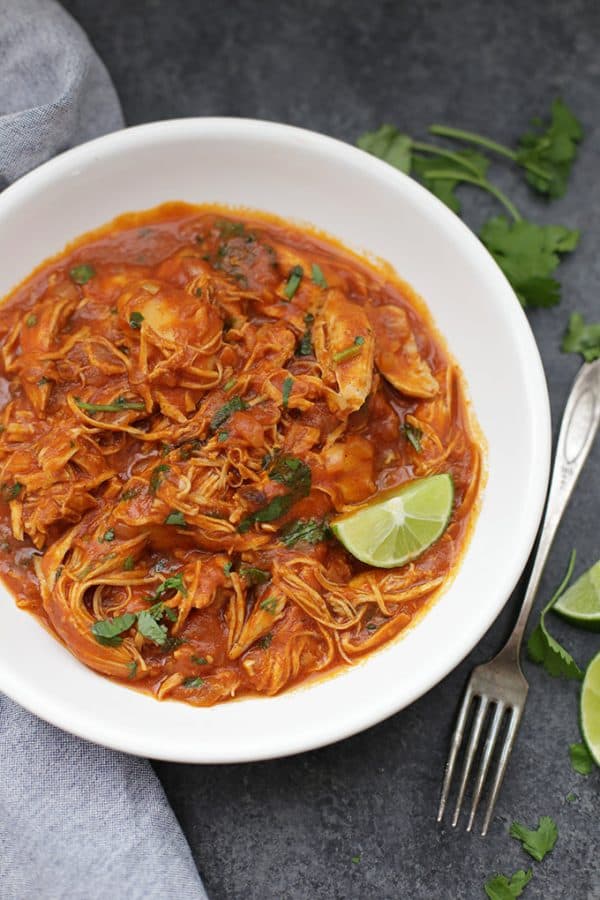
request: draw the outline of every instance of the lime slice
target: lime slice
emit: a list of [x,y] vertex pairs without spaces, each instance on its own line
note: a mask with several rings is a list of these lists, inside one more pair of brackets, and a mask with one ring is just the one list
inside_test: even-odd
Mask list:
[[384,498],[332,523],[333,532],[347,550],[360,561],[376,567],[389,568],[400,566],[420,555],[440,537],[447,526],[452,510],[454,487],[451,475],[441,474],[413,481],[387,493]]
[[581,695],[581,729],[584,740],[596,764],[600,766],[600,653],[597,653],[588,666],[584,678]]
[[562,596],[552,609],[574,624],[590,630],[600,630],[600,559],[574,583]]

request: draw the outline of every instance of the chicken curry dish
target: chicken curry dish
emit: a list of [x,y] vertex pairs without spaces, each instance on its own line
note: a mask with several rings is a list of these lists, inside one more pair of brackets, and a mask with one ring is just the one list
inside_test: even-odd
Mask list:
[[[85,236],[33,272],[0,305],[0,575],[20,607],[34,613],[80,661],[97,672],[155,695],[204,706],[243,696],[273,694],[353,663],[400,635],[453,575],[468,539],[481,488],[482,444],[467,401],[463,379],[421,300],[387,267],[373,264],[320,233],[253,211],[172,203],[144,212],[127,214]],[[447,515],[412,513],[414,522],[437,521],[435,533],[410,526],[408,493],[426,508],[440,475],[448,488]]]

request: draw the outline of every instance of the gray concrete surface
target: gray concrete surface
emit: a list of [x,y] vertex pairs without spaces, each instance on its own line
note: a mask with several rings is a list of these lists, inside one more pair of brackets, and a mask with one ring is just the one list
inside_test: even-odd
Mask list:
[[[64,4],[83,25],[113,75],[129,124],[177,116],[220,114],[268,118],[305,126],[351,141],[364,130],[389,120],[414,134],[424,134],[428,122],[441,121],[489,133],[510,144],[534,115],[545,111],[554,95],[562,94],[585,123],[586,137],[568,195],[550,206],[533,197],[515,173],[498,166],[497,175],[526,216],[583,229],[581,248],[560,268],[565,293],[560,307],[529,314],[547,370],[555,429],[579,360],[559,353],[559,342],[570,311],[577,309],[600,320],[600,5],[594,0],[522,0],[518,3],[435,0],[391,2],[352,0],[202,2],[198,0],[65,0]],[[484,897],[483,883],[493,871],[510,873],[533,862],[506,833],[513,818],[532,825],[542,813],[555,817],[560,835],[555,850],[542,864],[533,864],[534,878],[522,896],[535,900],[588,900],[600,897],[598,772],[586,779],[571,771],[566,748],[578,738],[577,684],[554,680],[528,662],[524,666],[532,687],[525,718],[489,836],[484,839],[434,824],[439,783],[457,701],[470,668],[496,651],[511,627],[520,595],[519,589],[470,657],[439,685],[405,711],[365,733],[329,748],[285,760],[220,768],[159,764],[155,766],[185,831],[212,900],[393,900],[469,900]],[[542,586],[538,609],[562,575],[571,547],[577,546],[579,572],[599,558],[600,443],[595,448],[557,540]],[[600,638],[557,623],[556,629],[582,665],[600,648]],[[477,226],[494,208],[483,197],[465,194],[468,223]],[[489,569],[503,565],[501,546]]]

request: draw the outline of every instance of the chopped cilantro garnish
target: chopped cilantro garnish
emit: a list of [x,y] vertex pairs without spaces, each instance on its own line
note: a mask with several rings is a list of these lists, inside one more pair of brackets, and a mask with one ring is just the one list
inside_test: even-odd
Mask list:
[[196,664],[199,665],[207,665],[208,663],[207,659],[205,657],[201,657],[193,655],[191,657],[191,661]]
[[266,506],[250,514],[241,521],[238,527],[238,533],[246,533],[254,522],[272,522],[286,513],[295,502],[310,493],[311,485],[311,470],[303,461],[296,457],[283,454],[276,459],[269,473],[270,479],[284,485],[290,489],[290,493],[274,497]]
[[173,525],[177,526],[186,527],[187,525],[183,512],[174,510],[166,517],[165,522],[166,525]]
[[532,877],[532,871],[517,870],[509,879],[504,875],[497,875],[491,878],[485,883],[484,888],[489,900],[511,900],[520,896]]
[[353,344],[338,352],[333,355],[333,362],[338,363],[354,357],[360,353],[365,341],[364,337],[359,335],[360,336],[355,337]]
[[131,660],[127,665],[129,672],[129,679],[134,679],[137,673],[138,664],[136,660]]
[[568,327],[564,335],[561,347],[563,352],[580,353],[586,362],[592,362],[600,357],[600,323],[591,323],[586,325],[583,316],[578,313],[572,313],[570,317]]
[[273,640],[273,636],[271,632],[269,632],[257,641],[258,645],[261,649],[265,650],[269,648]]
[[148,598],[148,602],[152,603],[156,603],[163,594],[169,590],[175,590],[185,597],[188,592],[182,574],[180,573],[167,577],[159,586],[152,597]]
[[41,387],[45,386],[49,384],[49,380],[47,377],[43,376],[37,381],[37,386]]
[[135,565],[135,560],[133,556],[126,556],[123,562],[123,571],[130,571],[134,569]]
[[405,422],[401,426],[401,430],[404,434],[406,438],[415,450],[416,452],[421,453],[422,449],[421,441],[423,434],[422,430]]
[[356,855],[351,858],[351,862],[354,864],[359,864],[361,860],[361,855]]
[[225,431],[222,431],[218,433],[217,437],[217,441],[221,443],[221,442],[225,442],[229,437],[229,432]]
[[229,419],[234,412],[245,410],[248,408],[246,403],[241,397],[236,395],[229,400],[213,414],[210,423],[210,429],[214,432]]
[[76,283],[80,285],[86,284],[96,273],[94,267],[88,264],[83,264],[72,268],[69,273],[71,279]]
[[546,627],[545,618],[548,611],[553,607],[565,590],[571,577],[575,561],[575,550],[571,555],[567,571],[563,580],[549,602],[541,612],[539,623],[530,636],[527,645],[528,656],[535,662],[543,665],[547,672],[554,677],[562,676],[568,679],[582,680],[583,673],[571,655],[549,633]]
[[133,311],[130,315],[129,320],[129,324],[132,329],[141,329],[141,324],[144,320],[144,317],[142,313],[138,311]]
[[234,387],[237,382],[237,378],[236,377],[232,377],[224,384],[223,389],[223,390],[227,392],[229,390],[233,387]]
[[154,468],[152,472],[149,484],[149,489],[152,494],[156,494],[156,493],[162,482],[164,474],[170,471],[170,466],[166,464],[160,464]]
[[105,532],[99,540],[100,543],[105,542],[112,542],[115,538],[115,533],[114,528],[111,527]]
[[269,571],[257,567],[242,565],[239,570],[239,574],[251,585],[258,585],[263,584],[269,581],[271,576]]
[[106,619],[95,622],[91,628],[93,635],[100,644],[113,647],[119,646],[122,642],[122,634],[130,628],[136,620],[136,616],[131,613],[127,613],[111,619]]
[[280,541],[288,547],[292,547],[301,542],[315,544],[324,540],[330,536],[331,532],[329,526],[324,520],[311,519],[307,520],[299,519],[286,525],[278,535]]
[[231,572],[233,567],[233,564],[230,560],[223,565],[223,571],[226,576],[229,576]]
[[138,630],[141,635],[154,643],[158,646],[162,646],[165,642],[167,638],[167,630],[165,626],[160,624],[150,610],[143,611],[138,614],[138,620],[137,624]]
[[196,688],[200,687],[204,684],[204,680],[200,677],[188,677],[182,683],[184,687],[189,688]]
[[24,486],[20,482],[16,481],[11,484],[6,482],[2,484],[1,491],[3,497],[6,501],[10,501],[16,499],[22,491]]
[[517,822],[513,822],[510,828],[510,836],[521,841],[523,849],[532,857],[539,862],[543,860],[546,854],[552,850],[556,843],[558,836],[558,831],[555,823],[551,817],[547,816],[542,816],[539,820],[537,829],[533,830],[529,829]]
[[120,499],[123,501],[127,501],[133,499],[138,496],[140,492],[139,488],[132,488],[125,490],[122,494]]
[[277,607],[278,601],[276,597],[270,597],[260,602],[259,607],[271,614],[275,614]]
[[313,283],[325,289],[329,286],[319,265],[314,262],[311,267],[311,279]]
[[283,291],[287,299],[291,300],[297,291],[303,276],[303,269],[300,265],[296,265],[291,270],[285,285]]
[[35,314],[31,314],[26,318],[25,323],[28,328],[35,326],[37,323],[37,317]]
[[289,400],[293,386],[294,380],[291,376],[287,376],[284,380],[282,388],[282,404],[284,408],[288,407]]
[[574,743],[569,746],[569,754],[572,768],[579,774],[584,775],[588,775],[594,770],[594,761],[587,747],[584,743]]
[[75,404],[82,410],[90,412],[118,412],[124,410],[145,410],[145,403],[137,401],[127,401],[123,396],[119,396],[112,404],[96,404],[83,401],[77,397],[74,398]]

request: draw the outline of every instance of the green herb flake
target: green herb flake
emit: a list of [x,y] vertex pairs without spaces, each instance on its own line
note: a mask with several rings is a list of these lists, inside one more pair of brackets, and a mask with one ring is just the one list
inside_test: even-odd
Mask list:
[[37,381],[37,387],[41,387],[45,386],[49,384],[49,380],[47,377],[43,376]]
[[208,664],[208,660],[204,657],[203,657],[192,655],[190,658],[193,663],[199,665],[206,665]]
[[226,392],[233,388],[237,382],[237,378],[236,377],[232,377],[224,384],[223,389]]
[[25,323],[28,328],[30,328],[36,325],[37,323],[37,317],[35,314],[31,314],[26,318]]
[[149,484],[149,489],[152,494],[156,494],[163,480],[165,474],[170,471],[170,466],[166,464],[160,464],[154,468],[152,472]]
[[566,574],[556,592],[541,613],[539,623],[531,634],[527,644],[528,654],[531,660],[542,665],[548,673],[554,677],[562,676],[568,679],[583,680],[583,673],[573,658],[549,633],[546,627],[545,620],[546,614],[554,605],[565,591],[572,574],[575,561],[575,550],[571,556]]
[[293,388],[294,380],[291,376],[287,376],[284,380],[282,388],[282,405],[284,408],[288,408],[289,399]]
[[239,570],[239,575],[245,579],[250,585],[258,585],[263,584],[269,581],[271,577],[270,572],[257,567],[242,565]]
[[217,437],[217,441],[220,443],[225,442],[229,437],[229,432],[225,431],[222,431],[218,433]]
[[286,525],[278,535],[279,540],[287,547],[293,547],[299,543],[306,543],[314,545],[330,537],[331,531],[327,522],[323,520],[311,519],[307,520],[299,519]]
[[3,498],[8,502],[16,499],[20,494],[24,487],[22,483],[16,481],[11,484],[6,482],[2,484],[1,491]]
[[484,886],[485,891],[489,900],[511,900],[520,896],[532,877],[532,871],[517,870],[509,879],[504,875],[498,875],[494,876],[487,881]]
[[570,803],[575,802],[577,798],[575,794],[571,791],[570,793],[566,795],[566,801]]
[[184,516],[184,512],[174,510],[166,517],[165,522],[166,525],[172,525],[176,526],[187,527],[187,523]]
[[111,619],[106,619],[95,622],[91,628],[91,632],[99,643],[105,646],[115,647],[120,645],[122,641],[121,635],[130,628],[136,622],[136,616],[131,613],[126,613],[122,615]]
[[86,284],[89,280],[95,276],[96,272],[93,266],[87,264],[83,264],[72,268],[69,273],[71,280],[77,284],[82,285]]
[[151,603],[157,601],[167,590],[175,590],[185,597],[188,593],[182,574],[180,573],[167,577],[160,585],[151,599]]
[[145,410],[145,405],[143,402],[126,400],[124,396],[120,396],[112,404],[96,404],[83,401],[77,397],[74,398],[75,404],[81,409],[88,412],[119,412],[125,410],[136,410],[140,411]]
[[517,822],[513,822],[509,832],[510,836],[520,841],[522,845],[523,850],[540,863],[544,858],[555,846],[558,836],[557,826],[551,817],[547,816],[542,816],[539,820],[537,829],[533,830],[526,827]]
[[135,560],[133,556],[126,556],[123,562],[123,571],[132,571],[135,567]]
[[333,361],[336,363],[342,362],[357,356],[361,351],[361,349],[365,342],[364,336],[360,336],[355,337],[353,344],[338,352],[333,355]]
[[127,664],[128,671],[129,669],[129,674],[128,679],[132,680],[136,677],[138,665],[137,661],[133,660]]
[[291,270],[283,290],[287,300],[291,300],[294,296],[300,285],[304,273],[303,269],[300,265],[296,265]]
[[201,287],[197,287],[194,291],[194,295],[199,298],[202,297],[202,289]]
[[233,567],[233,564],[230,560],[223,565],[223,571],[226,576],[229,576],[231,572]]
[[361,861],[361,855],[356,855],[351,858],[351,862],[356,865],[360,863]]
[[385,124],[376,131],[363,134],[357,140],[358,147],[395,167],[406,174],[410,173],[411,167],[412,143],[410,136],[401,133],[393,125]]
[[421,453],[422,449],[421,440],[423,436],[423,431],[420,429],[405,422],[401,426],[401,430],[409,442],[417,453]]
[[[163,609],[151,608],[153,609],[141,611],[137,617],[137,624],[138,632],[145,638],[151,641],[158,646],[163,646],[167,638],[167,629],[156,620],[162,616]],[[157,605],[162,608],[162,603]]]
[[324,275],[319,265],[314,262],[311,267],[311,278],[312,282],[321,288],[326,289],[328,285]]
[[568,326],[562,341],[561,348],[563,352],[580,353],[586,362],[593,362],[600,357],[600,323],[591,323],[586,325],[583,316],[578,313],[571,313]]
[[99,543],[106,542],[112,542],[115,538],[115,533],[114,528],[111,527],[105,532],[99,540]]
[[198,688],[204,685],[204,680],[200,677],[187,677],[183,682],[183,687],[190,688]]
[[586,745],[582,742],[569,745],[569,754],[571,765],[574,771],[581,775],[586,776],[590,774],[593,770],[595,765],[594,761]]
[[140,492],[140,488],[129,488],[122,493],[121,497],[121,501],[128,501],[138,496]]
[[216,432],[230,417],[234,412],[246,410],[248,407],[245,401],[239,396],[235,395],[214,413],[210,422],[210,428],[212,432]]
[[273,640],[273,636],[271,632],[269,632],[261,638],[257,642],[260,649],[267,650],[270,646]]
[[277,609],[278,601],[276,597],[271,597],[260,601],[259,607],[273,615],[276,613]]
[[143,321],[144,321],[144,317],[142,313],[138,311],[134,311],[130,313],[129,322],[130,328],[139,330]]

